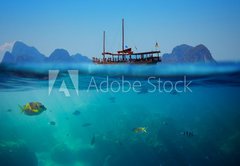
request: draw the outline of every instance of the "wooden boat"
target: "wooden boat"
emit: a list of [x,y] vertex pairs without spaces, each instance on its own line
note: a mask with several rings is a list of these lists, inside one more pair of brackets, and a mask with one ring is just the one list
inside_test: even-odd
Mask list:
[[[103,47],[102,58],[99,58],[93,57],[92,61],[96,64],[155,64],[159,62],[161,62],[161,58],[159,55],[161,52],[159,50],[155,51],[141,52],[133,52],[132,48],[130,48],[124,49],[124,19],[122,19],[122,50],[118,51],[117,52],[117,53],[106,52],[105,49],[105,30],[103,33]],[[158,45],[158,43],[156,43],[156,48]]]

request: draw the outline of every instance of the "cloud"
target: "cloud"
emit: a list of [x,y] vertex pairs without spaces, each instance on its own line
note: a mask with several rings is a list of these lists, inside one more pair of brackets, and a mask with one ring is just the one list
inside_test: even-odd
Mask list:
[[0,46],[0,61],[2,61],[2,59],[6,51],[11,51],[13,46],[15,42],[15,41],[11,42],[7,42],[1,45]]

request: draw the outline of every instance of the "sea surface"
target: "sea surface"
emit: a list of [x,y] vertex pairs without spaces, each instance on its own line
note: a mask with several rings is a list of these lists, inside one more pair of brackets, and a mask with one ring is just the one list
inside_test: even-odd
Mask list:
[[[229,63],[182,65],[173,64],[169,65],[97,65],[79,65],[75,64],[70,66],[65,64],[48,66],[34,64],[26,66],[0,66],[0,166],[107,166],[211,166],[215,165],[222,166],[240,166],[240,63]],[[30,116],[21,111],[21,107],[30,102],[40,102],[48,109],[37,115]]]

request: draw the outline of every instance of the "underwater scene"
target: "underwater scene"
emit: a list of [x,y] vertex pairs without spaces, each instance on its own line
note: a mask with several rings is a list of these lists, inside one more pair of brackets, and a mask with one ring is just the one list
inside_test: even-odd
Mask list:
[[172,65],[84,65],[67,67],[63,65],[59,67],[40,66],[36,69],[30,66],[23,68],[1,66],[0,75],[0,166],[14,166],[18,165],[27,166],[139,166],[186,166],[219,165],[240,165],[240,102],[240,63],[220,63],[214,64],[175,65],[173,69]]

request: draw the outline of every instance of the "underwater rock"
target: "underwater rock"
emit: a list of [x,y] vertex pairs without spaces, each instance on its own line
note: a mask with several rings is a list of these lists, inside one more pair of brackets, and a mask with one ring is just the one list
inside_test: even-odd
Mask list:
[[109,164],[110,166],[109,161],[112,157],[113,156],[109,155],[105,157],[107,158],[104,159],[104,163],[103,166],[109,166]]
[[240,152],[239,153],[240,145],[240,132],[238,132],[234,133],[233,135],[231,135],[226,139],[222,143],[219,148],[224,154],[231,154],[229,155],[238,154],[239,156]]
[[68,165],[68,164],[70,165],[76,162],[77,158],[76,157],[76,152],[70,148],[66,145],[65,144],[62,144],[58,145],[52,150],[51,155],[52,160],[59,164]]
[[36,166],[38,165],[38,161],[36,156],[34,152],[30,151],[24,143],[20,141],[0,141],[0,165],[3,166],[25,166]]

